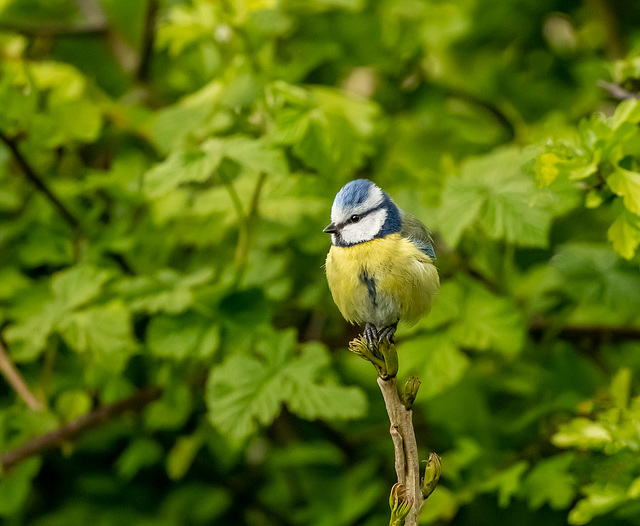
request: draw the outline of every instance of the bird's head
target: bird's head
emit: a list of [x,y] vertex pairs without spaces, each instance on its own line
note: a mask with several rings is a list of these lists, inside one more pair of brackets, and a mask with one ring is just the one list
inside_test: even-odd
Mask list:
[[331,223],[323,231],[332,234],[332,241],[333,245],[346,247],[369,241],[376,238],[381,238],[393,233],[399,232],[401,228],[401,216],[399,210],[388,194],[370,181],[365,179],[359,179],[347,183],[336,195],[331,211]]

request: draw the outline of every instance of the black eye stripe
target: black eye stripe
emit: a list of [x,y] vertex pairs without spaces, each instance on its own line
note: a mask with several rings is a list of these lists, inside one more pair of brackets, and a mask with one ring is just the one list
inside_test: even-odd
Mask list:
[[353,217],[357,215],[359,217],[358,221],[354,221],[358,222],[362,220],[369,215],[385,207],[386,202],[385,204],[384,202],[374,208],[362,213],[353,215],[348,219],[339,225],[341,227],[354,223],[352,220]]

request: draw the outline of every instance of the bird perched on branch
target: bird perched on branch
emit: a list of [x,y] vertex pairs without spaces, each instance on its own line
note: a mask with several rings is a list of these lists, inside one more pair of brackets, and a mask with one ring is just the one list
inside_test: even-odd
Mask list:
[[348,183],[336,195],[331,211],[331,222],[323,231],[331,234],[332,245],[326,260],[326,275],[334,301],[345,319],[351,323],[365,325],[364,337],[370,347],[382,342],[392,343],[399,321],[414,323],[429,313],[434,298],[439,288],[439,275],[434,265],[435,255],[430,234],[421,222],[398,208],[389,195],[369,180],[359,179]]

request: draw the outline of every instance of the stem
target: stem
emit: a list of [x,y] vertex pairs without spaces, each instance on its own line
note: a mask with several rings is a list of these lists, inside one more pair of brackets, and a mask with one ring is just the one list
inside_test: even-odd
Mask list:
[[239,282],[245,268],[248,256],[250,240],[254,222],[258,214],[258,209],[260,196],[266,177],[266,173],[261,172],[258,177],[256,184],[247,213],[245,214],[241,200],[232,183],[223,181],[228,191],[237,214],[239,223],[239,229],[238,240],[235,255],[235,263],[238,269],[236,281]]
[[140,390],[130,397],[118,401],[112,404],[104,405],[66,425],[52,432],[36,437],[25,444],[4,454],[0,459],[0,472],[5,472],[23,461],[46,451],[58,448],[88,430],[103,424],[126,411],[138,411],[161,396],[162,392],[158,387],[149,387]]
[[41,404],[29,389],[26,383],[8,355],[1,339],[0,340],[0,372],[15,391],[31,410],[36,411],[41,411],[43,408]]
[[406,519],[405,526],[418,526],[419,516],[424,500],[420,484],[420,465],[416,438],[412,420],[412,411],[405,408],[398,395],[396,379],[392,378],[387,380],[378,377],[377,381],[383,396],[391,426],[390,432],[394,445],[396,471],[399,482],[405,485],[407,494],[414,500],[414,504]]
[[156,31],[156,17],[158,10],[158,0],[148,0],[144,29],[141,52],[140,58],[137,71],[137,78],[141,81],[145,81],[149,78],[151,59],[152,57]]

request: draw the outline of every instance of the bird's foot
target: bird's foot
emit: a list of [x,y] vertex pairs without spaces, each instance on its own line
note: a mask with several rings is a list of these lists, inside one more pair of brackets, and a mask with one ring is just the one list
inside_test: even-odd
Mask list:
[[378,333],[378,343],[381,344],[385,343],[388,345],[393,345],[395,342],[395,333],[397,329],[397,322],[384,328]]
[[363,336],[366,342],[368,347],[373,351],[377,350],[379,340],[377,330],[375,326],[371,323],[366,323],[363,333]]

